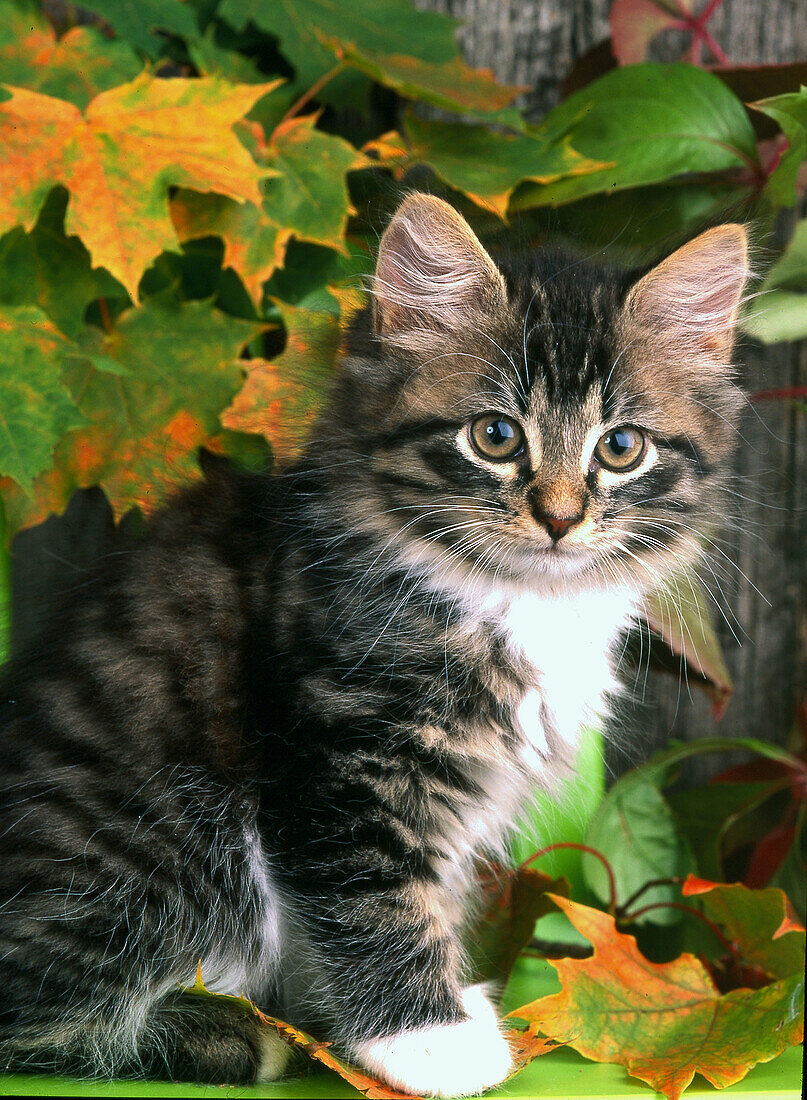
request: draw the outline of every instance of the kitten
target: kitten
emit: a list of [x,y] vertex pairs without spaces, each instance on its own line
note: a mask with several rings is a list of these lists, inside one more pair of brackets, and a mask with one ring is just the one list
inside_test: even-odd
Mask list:
[[205,479],[154,517],[144,540],[101,566],[99,577],[63,610],[45,645],[13,660],[1,689],[0,1066],[93,1075],[141,1075],[236,1084],[281,1074],[290,1050],[234,1001],[215,1002],[182,991],[200,967],[210,990],[249,996],[266,1009],[335,1042],[350,1058],[407,1092],[449,1096],[478,1093],[510,1071],[509,1050],[484,989],[466,986],[461,931],[473,904],[475,860],[506,849],[508,829],[534,789],[572,768],[578,729],[608,707],[618,641],[649,586],[698,553],[697,533],[714,522],[741,400],[729,367],[733,332],[746,274],[745,231],[735,224],[709,230],[640,278],[549,253],[492,260],[459,214],[437,198],[414,194],[406,199],[382,237],[371,305],[356,320],[332,398],[300,463],[274,478],[238,474],[208,456]]

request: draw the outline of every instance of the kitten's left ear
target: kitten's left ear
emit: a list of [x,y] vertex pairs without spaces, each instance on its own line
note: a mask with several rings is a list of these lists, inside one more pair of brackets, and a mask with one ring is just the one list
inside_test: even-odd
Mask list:
[[643,277],[629,293],[625,309],[630,324],[676,348],[725,362],[730,355],[738,313],[744,287],[749,275],[747,233],[741,224],[727,224],[706,231],[678,250]]
[[415,193],[407,197],[392,219],[381,240],[373,287],[374,312],[377,332],[397,344],[415,346],[428,342],[436,330],[468,326],[481,308],[495,308],[505,303],[506,293],[502,275],[465,220],[450,205],[431,195]]

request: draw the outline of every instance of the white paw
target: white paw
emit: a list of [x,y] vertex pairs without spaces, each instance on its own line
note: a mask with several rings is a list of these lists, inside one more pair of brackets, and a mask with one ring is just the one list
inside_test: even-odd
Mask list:
[[282,1075],[293,1055],[292,1048],[272,1029],[267,1026],[261,1033],[260,1042],[260,1055],[255,1082],[260,1083],[273,1081]]
[[353,1051],[363,1066],[390,1084],[406,1092],[418,1095],[452,1097],[475,1095],[499,1083],[512,1069],[510,1049],[499,1029],[495,1012],[480,985],[464,990],[463,1005],[471,1018],[462,1023],[432,1026],[358,1044]]

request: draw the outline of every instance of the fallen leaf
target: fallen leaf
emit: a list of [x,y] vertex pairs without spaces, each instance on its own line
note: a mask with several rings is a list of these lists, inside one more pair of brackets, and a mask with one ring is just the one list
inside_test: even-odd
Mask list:
[[530,1030],[567,1044],[594,1061],[618,1063],[672,1100],[677,1100],[698,1072],[719,1089],[741,1081],[755,1064],[769,1060],[803,1038],[804,977],[800,974],[756,990],[740,989],[721,996],[702,962],[687,953],[670,963],[654,964],[639,953],[634,937],[618,932],[612,916],[557,896],[556,903],[594,948],[591,958],[550,960],[562,983],[561,992],[535,1001],[509,1014],[527,1021]]

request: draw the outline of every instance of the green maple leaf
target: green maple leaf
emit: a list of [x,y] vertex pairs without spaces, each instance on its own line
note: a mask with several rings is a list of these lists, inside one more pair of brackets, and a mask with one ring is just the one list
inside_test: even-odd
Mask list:
[[72,102],[83,109],[96,94],[133,79],[142,70],[142,61],[124,41],[108,39],[93,27],[73,27],[59,39],[36,5],[18,2],[7,5],[0,26],[0,83],[22,87]]
[[134,504],[147,509],[158,504],[165,485],[184,477],[197,477],[195,449],[219,429],[219,414],[228,405],[243,382],[243,366],[236,361],[242,345],[259,332],[261,326],[223,314],[206,301],[177,302],[171,294],[147,299],[141,307],[123,312],[110,333],[89,329],[83,333],[81,352],[61,359],[62,375],[78,429],[63,435],[56,447],[53,467],[37,478],[33,500],[9,487],[4,493],[10,527],[15,529],[62,510],[75,488],[101,483],[119,514]]
[[166,32],[188,39],[198,36],[198,27],[191,6],[176,0],[82,0],[81,6],[98,14],[109,23],[120,37],[153,59],[160,57],[165,45],[165,37],[158,32]]

